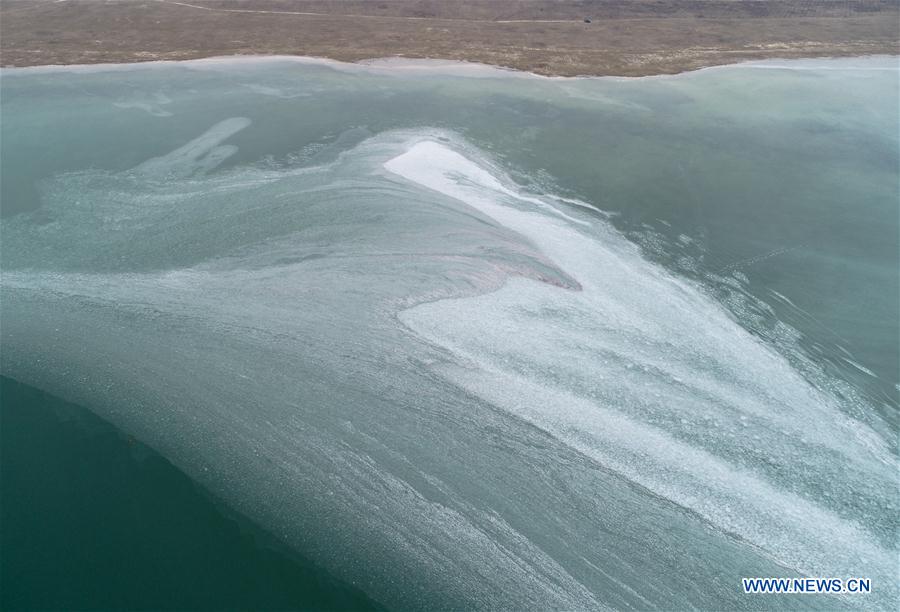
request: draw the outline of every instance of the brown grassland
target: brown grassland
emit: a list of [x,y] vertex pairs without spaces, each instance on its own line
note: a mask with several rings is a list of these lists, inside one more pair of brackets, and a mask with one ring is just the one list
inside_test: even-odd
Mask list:
[[643,75],[671,73],[750,59],[897,54],[900,43],[900,0],[280,0],[0,0],[0,60],[4,66],[171,60],[238,54],[310,55],[350,61],[393,56],[467,60],[556,75]]

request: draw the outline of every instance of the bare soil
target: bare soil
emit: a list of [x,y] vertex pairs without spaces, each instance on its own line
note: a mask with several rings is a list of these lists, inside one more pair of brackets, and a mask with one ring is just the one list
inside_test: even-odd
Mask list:
[[159,0],[0,0],[0,61],[5,66],[173,60],[237,54],[310,55],[350,61],[384,57],[433,58],[475,61],[551,75],[612,75],[635,76],[671,73],[750,59],[897,54],[900,50],[900,0],[535,0]]

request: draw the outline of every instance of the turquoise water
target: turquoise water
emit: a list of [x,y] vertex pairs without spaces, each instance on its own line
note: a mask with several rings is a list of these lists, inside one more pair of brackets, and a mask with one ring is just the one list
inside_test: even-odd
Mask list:
[[[888,607],[897,599],[898,257],[898,72],[896,59],[875,58],[744,65],[648,79],[548,79],[482,67],[434,62],[355,65],[271,58],[92,68],[6,70],[2,77],[2,374],[86,407],[160,452],[188,475],[303,555],[389,608],[629,608]],[[871,595],[758,599],[741,594],[740,577],[799,575],[873,578]]]

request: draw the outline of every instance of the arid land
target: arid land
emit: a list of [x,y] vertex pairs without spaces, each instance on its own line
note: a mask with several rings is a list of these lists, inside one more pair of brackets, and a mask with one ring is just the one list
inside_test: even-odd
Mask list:
[[671,73],[751,59],[853,56],[900,53],[900,0],[295,0],[0,0],[0,62],[6,66],[176,60],[239,54],[309,55],[351,61],[394,56],[475,61],[551,75],[613,75],[636,76]]

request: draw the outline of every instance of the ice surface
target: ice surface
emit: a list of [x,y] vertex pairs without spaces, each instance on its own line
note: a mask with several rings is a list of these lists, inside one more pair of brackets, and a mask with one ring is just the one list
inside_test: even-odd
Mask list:
[[[871,350],[890,285],[876,247],[892,244],[877,216],[895,187],[895,111],[880,93],[893,86],[885,71],[867,71],[843,97],[843,72],[803,73],[733,69],[648,81],[459,78],[463,73],[360,66],[339,70],[306,62],[245,59],[111,70],[24,71],[3,82],[2,373],[90,408],[152,446],[237,509],[389,607],[441,609],[741,609],[761,605],[740,593],[739,577],[824,573],[873,577],[876,593],[860,598],[772,598],[773,607],[890,607],[896,600],[897,539],[896,450],[890,400],[851,385],[847,374],[888,385],[890,354]],[[816,333],[811,270],[834,270],[847,267],[827,288],[850,324]],[[165,91],[167,117],[115,107],[116,102],[162,103],[145,92]],[[851,118],[817,103],[827,98],[861,111]],[[816,251],[795,248],[815,235],[830,236]],[[744,85],[757,88],[761,102],[738,99]],[[801,253],[826,267],[804,267]]]

